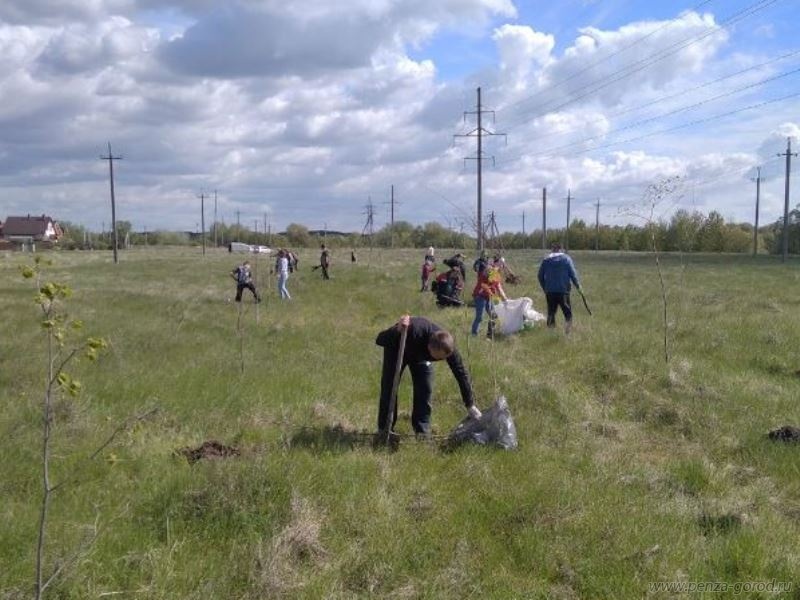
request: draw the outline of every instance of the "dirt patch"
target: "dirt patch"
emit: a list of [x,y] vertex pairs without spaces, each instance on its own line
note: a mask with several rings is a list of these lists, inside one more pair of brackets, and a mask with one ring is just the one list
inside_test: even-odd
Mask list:
[[743,522],[742,516],[734,513],[726,513],[728,514],[716,515],[702,514],[698,519],[698,524],[704,534],[708,535],[716,533],[721,534],[728,533],[740,528]]
[[800,428],[787,425],[771,431],[768,434],[769,439],[775,441],[788,442],[792,442],[796,443],[800,442]]
[[184,456],[191,465],[202,459],[217,459],[240,455],[240,449],[233,447],[224,445],[217,441],[213,440],[209,440],[202,443],[199,447],[195,448],[186,447],[176,450],[176,454]]

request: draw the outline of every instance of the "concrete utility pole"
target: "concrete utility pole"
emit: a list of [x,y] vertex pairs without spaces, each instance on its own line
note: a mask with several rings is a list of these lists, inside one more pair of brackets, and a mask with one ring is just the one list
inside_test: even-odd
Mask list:
[[546,186],[542,188],[542,249],[547,251],[547,233],[546,212],[547,194],[547,190]]
[[206,253],[205,227],[204,212],[204,203],[205,195],[203,191],[199,196],[201,200],[201,231],[202,249],[202,253],[204,257]]
[[390,229],[391,233],[390,238],[390,242],[392,249],[394,246],[394,228],[395,206],[396,203],[394,193],[394,186],[392,183],[390,193]]
[[[267,214],[268,213],[264,212],[263,217],[263,231],[266,237],[268,229],[267,218]],[[270,242],[268,238],[265,241],[267,246],[270,247]]]
[[522,249],[525,249],[526,244],[525,235],[526,237],[525,224],[525,213],[523,210],[522,215]]
[[569,250],[569,240],[570,218],[570,214],[571,202],[572,198],[570,189],[568,189],[567,203],[566,214],[566,222],[565,245],[565,250]]
[[114,264],[118,264],[118,239],[115,212],[115,198],[114,183],[113,160],[122,160],[122,156],[115,157],[112,153],[110,143],[108,141],[108,156],[100,156],[100,160],[108,160],[109,165],[110,185],[110,191],[112,214],[113,244],[113,258]]
[[[507,139],[506,133],[495,133],[483,128],[482,123],[482,114],[491,112],[494,118],[494,111],[486,111],[482,109],[481,88],[477,87],[477,111],[464,112],[464,119],[466,122],[466,115],[471,114],[476,115],[477,121],[477,127],[468,133],[455,135],[454,138],[463,137],[477,137],[477,156],[464,158],[466,160],[477,160],[477,218],[476,222],[478,250],[484,250],[484,232],[482,218],[482,161],[489,159],[483,155],[482,142],[484,136],[502,136]],[[494,156],[492,160],[494,164]]]
[[785,153],[779,154],[776,156],[786,156],[785,189],[785,198],[782,243],[782,262],[786,262],[788,258],[789,240],[789,215],[790,193],[790,183],[791,161],[792,156],[797,156],[797,153],[791,153],[791,137],[787,137],[787,149]]
[[218,247],[217,228],[217,190],[214,190],[214,247],[216,248]]
[[596,204],[596,228],[595,251],[599,251],[599,223],[600,201],[599,197]]
[[757,167],[757,177],[755,178],[756,184],[756,197],[755,212],[754,227],[753,250],[753,256],[756,256],[758,251],[758,238],[759,216],[760,195],[761,173],[761,167]]

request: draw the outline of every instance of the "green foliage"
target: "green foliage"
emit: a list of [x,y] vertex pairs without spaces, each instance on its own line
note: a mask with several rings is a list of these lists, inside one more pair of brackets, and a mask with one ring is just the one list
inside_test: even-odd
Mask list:
[[308,230],[305,226],[294,223],[291,224],[286,227],[286,235],[288,244],[293,247],[307,247],[311,245],[311,237]]

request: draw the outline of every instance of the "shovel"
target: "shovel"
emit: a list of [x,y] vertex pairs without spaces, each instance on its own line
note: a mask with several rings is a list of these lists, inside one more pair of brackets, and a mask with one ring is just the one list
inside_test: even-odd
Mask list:
[[393,382],[389,400],[388,410],[385,424],[384,425],[385,437],[383,441],[386,445],[390,444],[392,436],[392,428],[395,410],[397,402],[397,396],[401,374],[403,366],[404,353],[408,330],[408,326],[400,325],[400,336],[398,352]]
[[583,292],[580,288],[576,288],[578,291],[582,299],[584,305],[589,315],[592,316],[592,312],[589,307],[587,301]]

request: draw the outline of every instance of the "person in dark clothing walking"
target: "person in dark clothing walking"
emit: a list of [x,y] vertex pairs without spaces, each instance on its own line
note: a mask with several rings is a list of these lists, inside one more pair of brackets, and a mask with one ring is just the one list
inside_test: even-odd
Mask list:
[[241,302],[242,294],[244,289],[249,289],[252,293],[256,302],[260,302],[261,299],[253,283],[251,274],[249,261],[244,261],[243,263],[232,270],[231,275],[236,281],[237,285],[237,290],[235,300],[237,302]]
[[[397,324],[379,333],[376,339],[376,344],[383,347],[384,351],[378,419],[378,429],[385,433],[392,389],[399,350],[402,328],[408,328],[403,357],[402,369],[408,366],[412,378],[413,388],[413,406],[411,418],[413,428],[416,433],[425,436],[430,435],[430,418],[432,407],[431,403],[433,388],[433,369],[432,362],[446,360],[460,388],[463,403],[473,418],[478,418],[482,415],[475,403],[468,373],[455,346],[451,334],[424,317],[411,317],[405,314]],[[392,431],[397,419],[397,403],[395,403],[392,419]]]
[[323,243],[321,246],[320,262],[319,266],[322,270],[322,277],[326,280],[330,279],[329,275],[328,270],[330,266],[330,255],[329,251]]
[[564,253],[560,244],[556,243],[552,245],[552,252],[542,261],[538,273],[538,282],[545,293],[547,306],[547,326],[551,328],[555,327],[555,317],[558,307],[562,310],[565,320],[565,330],[568,334],[571,330],[572,314],[570,298],[571,283],[574,283],[577,289],[581,289],[577,273],[572,260],[568,255]]

